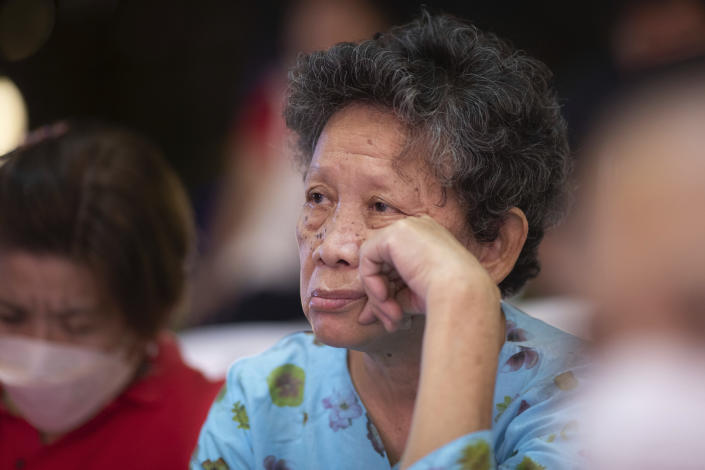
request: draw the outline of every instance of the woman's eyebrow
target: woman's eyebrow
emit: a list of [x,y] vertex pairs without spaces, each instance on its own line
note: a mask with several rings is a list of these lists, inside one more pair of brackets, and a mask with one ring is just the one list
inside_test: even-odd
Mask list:
[[25,313],[27,310],[23,307],[6,300],[0,298],[0,305],[1,305],[11,310],[13,310],[21,313]]
[[[97,310],[97,308],[91,307],[78,307],[74,308],[61,309],[56,311],[48,314],[49,316],[60,317],[64,317],[78,315],[86,315],[93,314],[93,312]],[[0,306],[4,307],[11,310],[21,313],[26,313],[29,311],[26,307],[19,305],[7,300],[0,298]]]
[[49,314],[51,316],[61,318],[84,315],[92,315],[96,309],[88,307],[80,307],[76,308],[69,308],[55,311]]
[[[394,181],[389,178],[389,173],[380,173],[376,174],[368,174],[364,176],[364,179],[372,189],[381,190],[387,190],[396,186]],[[308,168],[305,179],[307,181],[312,177],[318,177],[322,179],[326,179],[340,172],[340,168],[333,166],[325,166],[313,165]],[[399,176],[396,172],[395,175]]]

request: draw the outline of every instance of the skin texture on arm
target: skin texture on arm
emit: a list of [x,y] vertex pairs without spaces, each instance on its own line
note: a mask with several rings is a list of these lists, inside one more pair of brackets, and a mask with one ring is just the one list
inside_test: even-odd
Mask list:
[[[520,210],[514,208],[508,216],[497,240],[488,244],[467,243],[467,248],[452,234],[428,216],[406,218],[378,232],[363,245],[361,251],[360,273],[372,307],[360,316],[360,323],[380,320],[388,331],[396,331],[406,312],[425,312],[426,320],[419,386],[410,433],[402,461],[402,469],[407,467],[434,450],[463,435],[491,427],[491,414],[498,355],[503,343],[504,321],[500,306],[501,297],[497,284],[511,269],[526,236],[526,220]],[[396,289],[400,280],[405,287]]]

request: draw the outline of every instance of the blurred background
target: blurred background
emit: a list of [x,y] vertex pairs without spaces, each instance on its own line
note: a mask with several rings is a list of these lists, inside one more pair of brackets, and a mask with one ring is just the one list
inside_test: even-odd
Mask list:
[[[406,21],[418,13],[420,2],[396,0],[368,2],[361,0],[242,1],[234,0],[181,1],[173,0],[1,0],[0,5],[0,74],[15,82],[27,106],[30,128],[70,116],[97,116],[124,123],[146,133],[161,144],[194,197],[203,224],[209,215],[202,210],[213,182],[224,168],[224,150],[242,111],[270,68],[291,60],[296,47],[325,47],[329,42],[381,29],[390,24]],[[495,31],[549,64],[568,83],[607,62],[608,32],[616,9],[613,2],[565,2],[549,0],[530,2],[504,0],[496,1],[424,1],[431,10],[453,13],[474,20],[479,26]]]
[[[185,183],[192,201],[199,233],[198,260],[192,268],[192,290],[180,327],[223,323],[302,320],[298,296],[298,260],[294,236],[294,225],[300,201],[290,195],[299,193],[300,178],[290,162],[289,138],[280,117],[287,70],[298,53],[324,48],[343,40],[357,41],[417,15],[422,1],[306,0],[244,2],[239,0],[0,0],[0,154],[20,143],[26,130],[71,117],[93,117],[129,126],[156,141]],[[658,69],[689,60],[705,52],[705,1],[696,0],[583,1],[451,0],[422,2],[433,12],[453,13],[503,37],[548,64],[554,73],[576,157],[576,189],[582,169],[581,149],[594,117],[613,93]],[[583,334],[582,303],[576,295],[579,279],[574,244],[581,236],[580,224],[571,217],[548,236],[541,252],[544,270],[518,300],[526,309],[572,332]]]

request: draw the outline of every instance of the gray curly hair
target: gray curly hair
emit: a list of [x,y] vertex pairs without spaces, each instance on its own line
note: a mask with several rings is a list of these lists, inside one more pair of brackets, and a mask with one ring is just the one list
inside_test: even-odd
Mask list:
[[478,242],[490,242],[497,237],[504,218],[511,208],[518,207],[525,213],[529,226],[527,240],[512,271],[499,285],[504,297],[513,294],[539,272],[537,249],[546,229],[559,221],[563,211],[570,162],[565,123],[555,93],[549,84],[552,74],[544,64],[511,47],[495,35],[482,32],[472,25],[447,15],[432,15],[425,10],[417,20],[360,43],[340,43],[327,50],[300,56],[289,74],[289,85],[284,116],[288,127],[298,135],[298,162],[302,168],[308,168],[318,138],[330,116],[352,103],[363,103],[389,110],[405,125],[414,141],[423,145],[425,161],[444,187],[452,189],[466,209],[467,222]]

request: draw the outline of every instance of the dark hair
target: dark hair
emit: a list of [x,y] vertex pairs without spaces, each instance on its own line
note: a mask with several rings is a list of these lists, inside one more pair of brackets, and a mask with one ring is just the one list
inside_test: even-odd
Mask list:
[[108,296],[116,302],[129,327],[144,338],[152,339],[167,322],[172,311],[182,297],[186,281],[185,262],[192,245],[192,216],[186,195],[176,175],[168,166],[157,148],[136,134],[119,128],[94,123],[70,124],[61,123],[34,133],[28,143],[0,158],[0,246],[6,249],[18,249],[41,255],[59,255],[88,267],[96,277]]
[[454,17],[423,12],[419,19],[359,43],[340,43],[327,50],[300,56],[289,75],[288,99],[284,114],[287,124],[299,137],[299,163],[304,169],[309,165],[319,135],[331,116],[351,103],[363,103],[389,110],[407,127],[414,143],[423,146],[425,161],[446,188],[452,188],[467,209],[467,221],[477,241],[494,241],[509,209],[516,206],[525,213],[529,224],[528,238],[512,271],[499,285],[504,296],[514,293],[539,272],[537,249],[546,229],[561,218],[567,177],[570,165],[565,123],[555,94],[550,85],[551,73],[544,64],[514,49],[500,39]]

